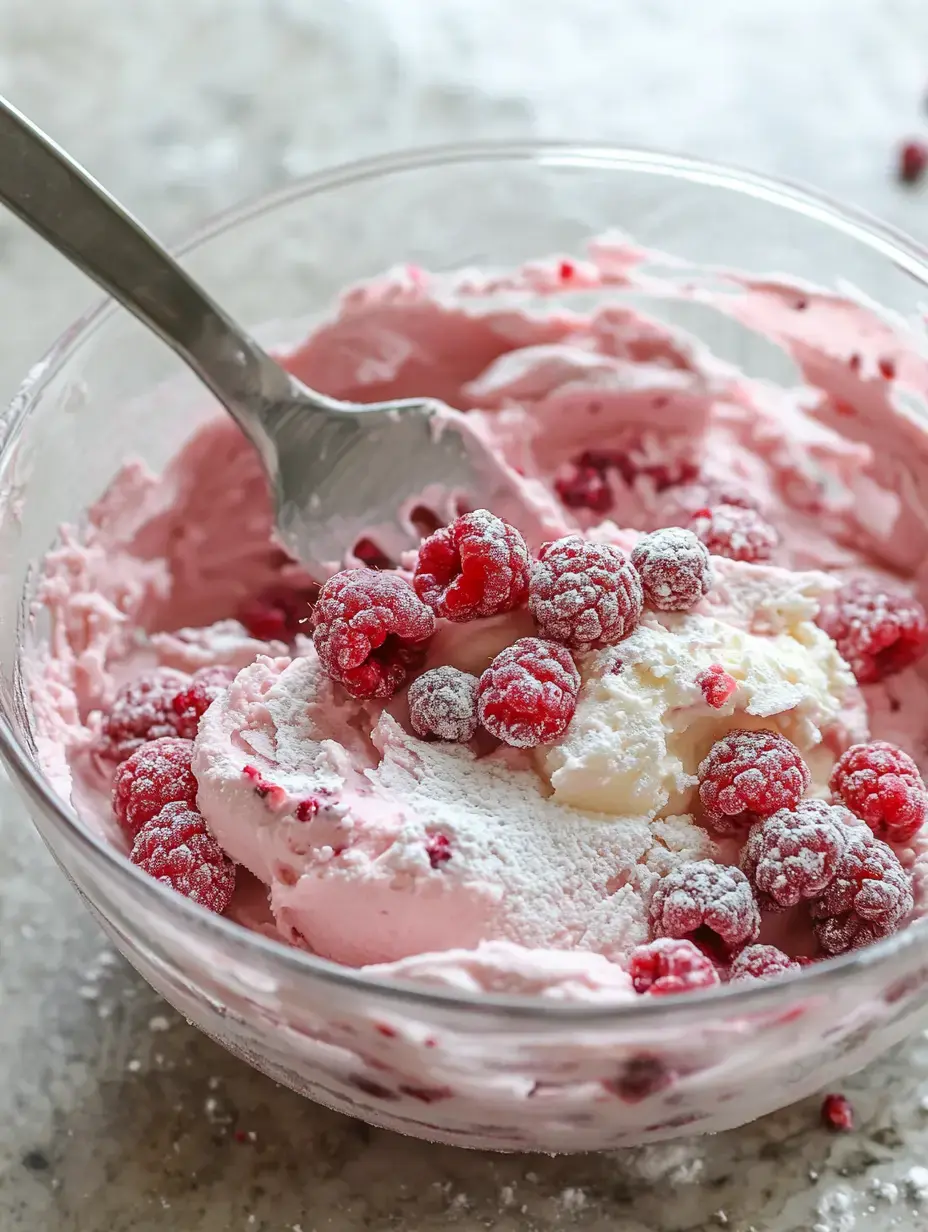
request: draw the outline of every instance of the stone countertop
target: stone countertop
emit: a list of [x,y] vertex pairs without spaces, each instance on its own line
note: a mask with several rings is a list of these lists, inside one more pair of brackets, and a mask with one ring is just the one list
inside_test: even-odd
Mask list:
[[[542,135],[608,138],[699,153],[810,181],[928,240],[928,194],[901,190],[890,176],[894,144],[906,134],[927,134],[928,10],[923,0],[801,0],[611,5],[599,0],[509,0],[330,0],[325,6],[301,0],[189,0],[181,6],[119,0],[0,0],[0,90],[45,126],[162,235],[177,239],[211,213],[322,165],[403,145],[482,136]],[[845,1085],[858,1116],[856,1132],[836,1136],[819,1127],[816,1099],[736,1132],[622,1153],[575,1158],[501,1157],[415,1143],[315,1107],[247,1068],[184,1023],[113,953],[48,856],[6,784],[0,782],[0,921],[0,1226],[4,1232],[316,1232],[390,1228],[615,1229],[627,1232],[908,1230],[926,1226],[928,1200],[928,1039],[916,1038]],[[9,217],[0,217],[0,396],[6,397],[49,342],[94,296],[87,283]]]

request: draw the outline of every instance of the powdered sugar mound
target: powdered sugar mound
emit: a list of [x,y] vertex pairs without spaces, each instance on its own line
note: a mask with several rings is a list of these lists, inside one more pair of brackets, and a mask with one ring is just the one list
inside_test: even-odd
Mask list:
[[[352,964],[396,961],[418,953],[475,946],[482,941],[505,940],[521,946],[589,951],[618,959],[646,939],[646,898],[656,875],[646,862],[655,842],[672,859],[641,818],[603,816],[573,809],[549,797],[534,769],[515,769],[505,756],[476,758],[466,747],[424,742],[409,734],[386,712],[373,727],[373,750],[361,730],[377,707],[347,698],[323,675],[313,654],[297,660],[263,658],[240,674],[227,693],[216,700],[203,717],[193,756],[201,810],[225,850],[271,887],[271,907],[283,933],[323,955]],[[318,813],[301,823],[298,804],[309,796],[318,801]],[[245,768],[255,765],[269,789],[260,793]],[[444,859],[429,858],[440,840]]]

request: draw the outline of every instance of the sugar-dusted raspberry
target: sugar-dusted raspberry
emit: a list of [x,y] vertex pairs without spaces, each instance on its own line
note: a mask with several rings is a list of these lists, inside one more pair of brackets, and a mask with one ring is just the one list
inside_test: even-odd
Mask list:
[[613,494],[604,469],[589,463],[582,455],[579,459],[568,464],[555,479],[554,484],[555,491],[563,504],[568,508],[581,509],[588,509],[593,512],[604,514],[610,511],[614,502]]
[[440,617],[456,622],[465,622],[510,611],[523,605],[528,595],[530,556],[522,535],[513,527],[484,508],[459,516],[449,526],[438,529],[420,545],[413,583],[418,597]]
[[117,693],[109,713],[104,720],[96,747],[101,757],[119,763],[147,741],[178,734],[177,717],[173,707],[173,698],[189,684],[190,677],[181,672],[166,668],[159,668],[141,675],[122,687]]
[[855,825],[848,836],[845,848],[836,863],[833,877],[820,897],[813,900],[810,909],[815,922],[815,931],[822,948],[829,954],[837,954],[866,945],[894,933],[913,908],[914,902],[910,877],[891,848],[876,838],[867,826]]
[[643,592],[638,574],[620,549],[610,544],[590,542],[576,534],[544,544],[532,570],[529,594],[529,608],[544,637],[579,651],[616,644],[630,634],[638,625],[643,605]]
[[640,994],[663,995],[680,993],[713,986],[720,982],[717,970],[713,962],[689,940],[662,937],[645,945],[638,946],[630,955],[628,969],[636,992]]
[[631,560],[641,579],[645,600],[649,606],[661,611],[685,611],[697,604],[708,591],[712,581],[712,566],[708,549],[692,531],[677,527],[668,527],[644,536],[633,549]]
[[749,563],[763,562],[770,559],[779,541],[776,531],[758,511],[739,505],[720,504],[697,511],[693,516],[689,527],[705,545],[711,554]]
[[902,843],[911,838],[921,827],[928,815],[928,792],[914,760],[898,747],[883,741],[874,741],[868,744],[854,745],[845,752],[835,765],[830,781],[832,793],[858,817],[865,821],[877,837],[891,843]]
[[137,834],[130,857],[131,861],[153,878],[166,884],[182,895],[219,914],[227,909],[235,887],[236,869],[234,863],[226,856],[207,829],[202,815],[182,802],[173,802],[165,805],[159,813],[145,824]]
[[747,827],[758,817],[767,817],[781,809],[795,807],[810,784],[809,771],[798,749],[783,736],[776,732],[734,729],[715,743],[698,768],[699,796],[709,824],[720,833],[730,833]]
[[389,698],[401,686],[409,672],[422,661],[425,642],[434,632],[434,615],[399,574],[364,569],[342,571],[330,578],[321,589],[313,614],[313,640],[322,667],[331,678],[342,684],[350,694],[360,698]]
[[564,733],[573,715],[581,679],[570,653],[562,646],[536,638],[522,638],[500,652],[481,676],[478,686],[478,720],[486,730],[510,746],[525,748],[551,743]]
[[260,640],[290,642],[299,631],[307,635],[312,631],[310,623],[313,607],[319,592],[318,585],[290,586],[282,583],[267,588],[258,595],[242,604],[237,614],[238,619],[252,636]]
[[197,783],[191,768],[193,745],[190,740],[176,737],[163,737],[141,745],[117,768],[113,783],[112,800],[115,815],[122,829],[130,839],[169,802],[181,802],[194,807],[197,793]]
[[235,678],[236,673],[233,669],[223,666],[215,665],[199,669],[195,672],[189,685],[178,693],[172,700],[172,707],[176,716],[175,721],[179,735],[191,741],[196,737],[200,720],[213,701],[226,690]]
[[928,647],[928,617],[919,601],[905,592],[888,588],[873,578],[855,578],[846,583],[822,606],[817,623],[835,642],[839,652],[849,665],[860,684],[874,683],[909,666],[921,658]]
[[728,673],[721,664],[711,664],[696,676],[695,683],[701,690],[707,704],[711,707],[717,709],[722,708],[739,686],[737,680]]
[[799,801],[794,810],[782,809],[770,817],[756,822],[751,828],[741,854],[741,867],[754,887],[762,907],[774,910],[792,907],[803,899],[815,898],[823,892],[835,877],[839,862],[845,852],[851,831],[857,823],[847,809],[816,799]]
[[756,940],[760,925],[760,915],[749,881],[739,869],[705,860],[682,864],[659,881],[652,895],[649,917],[652,937],[687,938],[702,930],[707,930],[719,938],[730,951]]
[[735,956],[730,967],[729,976],[730,982],[767,979],[801,969],[801,965],[775,946],[762,944],[755,944],[746,947]]
[[471,739],[477,728],[477,692],[479,681],[475,676],[450,666],[443,666],[428,670],[411,683],[407,695],[411,724],[415,733],[422,737],[433,735],[443,740],[461,742]]

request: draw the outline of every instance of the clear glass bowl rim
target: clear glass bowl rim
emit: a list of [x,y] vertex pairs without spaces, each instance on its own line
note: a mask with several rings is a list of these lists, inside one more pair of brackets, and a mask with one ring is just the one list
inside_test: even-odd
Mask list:
[[[772,1009],[777,997],[795,989],[797,996],[816,996],[841,981],[921,944],[925,929],[916,924],[880,942],[777,979],[692,992],[681,998],[642,998],[634,1003],[563,1003],[537,996],[470,994],[373,977],[275,941],[207,911],[145,875],[116,850],[82,826],[75,812],[53,792],[16,736],[5,714],[0,713],[0,752],[10,769],[41,799],[54,826],[92,862],[144,899],[148,907],[173,915],[175,926],[194,929],[243,962],[260,964],[265,975],[329,983],[357,993],[381,996],[398,1005],[459,1011],[471,1017],[496,1012],[541,1031],[566,1026],[589,1028],[672,1019],[679,1024],[719,1012],[752,1014]],[[928,288],[928,249],[898,230],[860,210],[840,205],[814,189],[730,165],[649,149],[588,142],[525,140],[472,142],[416,148],[350,162],[305,176],[270,194],[262,195],[208,220],[192,237],[172,250],[178,257],[244,222],[305,197],[406,172],[475,163],[533,163],[542,166],[634,171],[690,181],[756,198],[822,223],[875,251]],[[0,428],[0,475],[4,474],[14,445],[37,397],[86,339],[120,309],[118,303],[107,297],[76,320],[32,367],[11,402]]]

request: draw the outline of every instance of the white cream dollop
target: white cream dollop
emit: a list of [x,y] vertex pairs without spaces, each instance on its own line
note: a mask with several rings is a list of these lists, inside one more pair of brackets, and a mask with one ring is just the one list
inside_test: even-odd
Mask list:
[[[733,727],[766,728],[780,732],[798,747],[811,768],[813,792],[824,791],[836,755],[849,740],[867,738],[864,710],[853,677],[831,640],[811,621],[806,603],[798,601],[794,609],[780,607],[776,622],[762,624],[763,633],[703,611],[683,614],[646,613],[636,631],[619,645],[585,656],[581,663],[583,681],[574,718],[561,742],[543,751],[539,761],[558,801],[576,808],[649,819],[693,812],[697,767],[713,743]],[[720,708],[710,707],[697,680],[712,665],[720,665],[736,682],[735,690]]]

